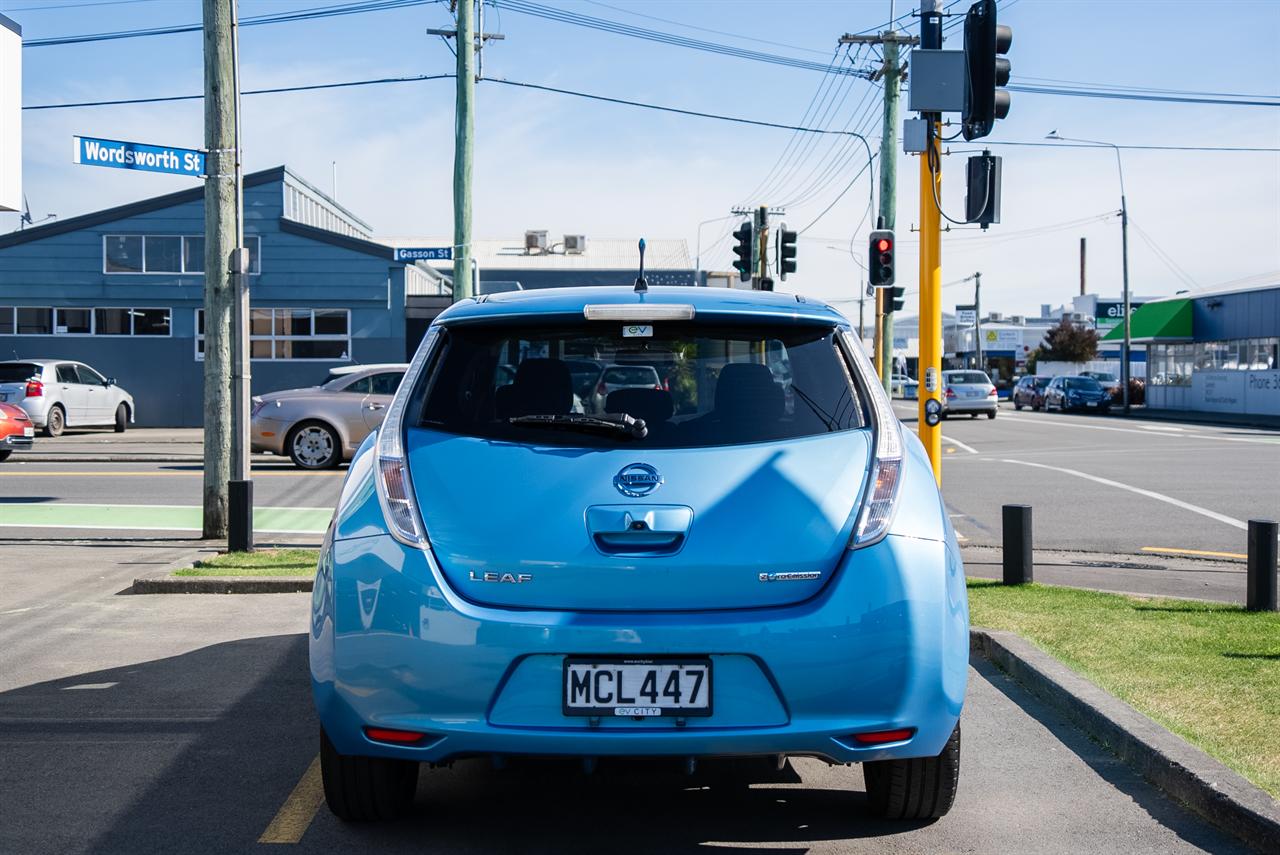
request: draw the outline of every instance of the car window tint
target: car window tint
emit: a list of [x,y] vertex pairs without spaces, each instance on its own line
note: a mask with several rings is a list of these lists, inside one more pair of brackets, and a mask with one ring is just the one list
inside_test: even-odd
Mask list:
[[105,385],[106,381],[103,376],[90,367],[81,365],[77,367],[77,371],[80,378],[80,382],[93,385]]
[[[587,446],[693,447],[784,439],[864,427],[863,409],[831,327],[716,326],[693,323],[655,324],[651,338],[623,338],[623,325],[600,323],[524,328],[507,323],[462,325],[445,329],[443,354],[415,394],[421,426],[471,436],[544,444]],[[645,421],[650,433],[641,440],[614,434],[512,424],[514,416],[624,413]],[[589,361],[608,366],[595,389],[576,385],[572,364]]]
[[356,380],[343,387],[340,391],[347,393],[362,394],[370,394],[372,387],[372,379],[369,375]]
[[369,378],[371,393],[379,395],[394,395],[399,384],[403,376],[403,372],[387,372],[374,375]]
[[40,376],[41,370],[39,365],[28,363],[2,363],[0,367],[0,383],[23,382]]
[[983,372],[965,372],[951,372],[946,375],[947,382],[954,384],[987,384],[991,381]]
[[69,364],[59,364],[56,368],[58,382],[63,383],[80,383],[81,381],[76,371],[76,366]]

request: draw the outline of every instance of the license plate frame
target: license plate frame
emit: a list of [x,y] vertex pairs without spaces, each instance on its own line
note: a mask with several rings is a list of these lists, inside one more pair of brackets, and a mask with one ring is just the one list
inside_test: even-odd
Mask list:
[[[711,656],[654,656],[650,657],[574,655],[563,658],[561,689],[562,713],[568,717],[618,717],[691,718],[712,716],[714,707],[714,678]],[[691,670],[702,669],[705,686],[699,687],[706,704],[692,707],[662,706],[660,696],[657,704],[639,697],[639,693],[629,697],[621,693],[617,704],[570,705],[571,675],[575,666],[590,666],[593,670],[602,669],[618,672],[619,668],[638,669],[658,669],[684,666]],[[588,694],[595,694],[592,688]]]

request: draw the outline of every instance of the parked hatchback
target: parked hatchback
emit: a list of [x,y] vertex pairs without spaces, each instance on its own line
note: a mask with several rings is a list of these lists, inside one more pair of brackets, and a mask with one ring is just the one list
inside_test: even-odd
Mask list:
[[34,426],[50,437],[58,437],[67,428],[111,426],[118,432],[124,432],[136,415],[133,397],[118,385],[114,378],[107,378],[88,365],[76,361],[44,359],[28,359],[0,362],[0,403],[12,403],[26,411]]
[[1011,397],[1015,410],[1021,410],[1024,406],[1029,407],[1033,410],[1039,410],[1043,407],[1044,391],[1049,385],[1051,377],[1027,375],[1020,378],[1015,385]]
[[252,451],[288,456],[300,469],[323,469],[337,466],[343,459],[349,459],[366,436],[380,424],[407,368],[407,364],[372,364],[340,367],[332,370],[321,385],[266,394],[252,398],[250,437]]
[[981,370],[952,370],[942,372],[943,384],[942,417],[945,418],[951,415],[966,413],[975,418],[982,413],[992,419],[996,418],[998,407],[998,399],[997,392],[988,375]]
[[1054,378],[1046,389],[1044,395],[1044,409],[1048,411],[1054,409],[1061,411],[1078,410],[1093,411],[1105,413],[1109,412],[1111,401],[1111,395],[1093,377],[1075,376],[1060,376]]
[[[923,447],[901,425],[846,319],[821,303],[777,293],[667,287],[643,295],[616,287],[515,292],[455,304],[433,321],[380,428],[356,452],[322,547],[312,601],[310,666],[319,717],[322,777],[328,808],[347,821],[391,817],[411,806],[422,763],[433,768],[457,758],[531,755],[596,758],[650,756],[691,768],[706,757],[814,755],[837,765],[862,762],[870,808],[884,816],[916,820],[946,814],[956,792],[968,653],[967,601],[960,552]],[[610,392],[604,413],[574,413],[572,371],[556,354],[592,352],[610,359],[640,351],[670,369],[669,388],[647,381]],[[792,411],[765,356],[785,352],[795,401]],[[515,364],[514,383],[501,383],[504,364]]]

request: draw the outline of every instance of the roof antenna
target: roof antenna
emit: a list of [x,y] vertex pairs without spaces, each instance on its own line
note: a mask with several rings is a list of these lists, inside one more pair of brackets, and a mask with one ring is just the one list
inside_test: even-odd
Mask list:
[[644,256],[646,244],[644,239],[640,238],[638,245],[640,257],[639,274],[635,282],[635,292],[640,293],[645,293],[648,289],[647,281],[644,274]]

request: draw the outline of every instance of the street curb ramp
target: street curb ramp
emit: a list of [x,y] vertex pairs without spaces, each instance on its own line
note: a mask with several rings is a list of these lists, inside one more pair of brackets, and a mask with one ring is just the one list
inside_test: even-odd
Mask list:
[[971,652],[982,655],[1169,795],[1220,828],[1264,852],[1280,852],[1280,805],[1270,795],[1212,757],[1083,677],[1015,633],[973,627],[970,634]]

